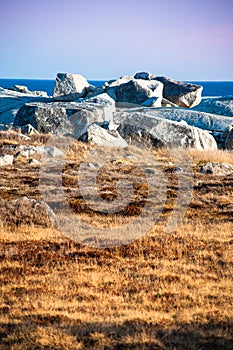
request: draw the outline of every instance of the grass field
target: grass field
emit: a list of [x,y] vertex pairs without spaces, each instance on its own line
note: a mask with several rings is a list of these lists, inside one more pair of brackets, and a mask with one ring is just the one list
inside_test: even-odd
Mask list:
[[[233,164],[233,152],[208,152],[188,151],[194,173],[193,196],[182,223],[171,233],[166,233],[166,224],[173,211],[178,191],[178,176],[168,151],[164,150],[152,151],[163,169],[166,178],[167,194],[165,205],[157,223],[144,236],[125,245],[103,249],[89,247],[67,237],[50,224],[46,217],[43,226],[16,220],[17,214],[9,215],[15,209],[8,206],[6,211],[4,204],[23,196],[37,199],[41,198],[39,183],[39,166],[32,166],[23,158],[16,159],[14,165],[0,169],[0,191],[2,210],[2,221],[0,229],[0,349],[62,349],[233,349],[233,256],[233,174],[225,176],[204,175],[199,172],[200,165],[208,161],[219,161]],[[90,210],[83,204],[83,200],[76,190],[77,184],[74,171],[89,148],[77,142],[70,151],[63,175],[63,184],[66,189],[67,199],[77,216],[97,227],[114,227],[130,221],[140,213],[141,197],[147,193],[147,188],[144,183],[138,187],[137,200],[119,215],[106,216]],[[111,201],[115,188],[110,186],[112,180],[106,177],[99,182],[108,188],[103,197]],[[9,144],[16,145],[20,142],[15,135],[6,138],[2,134],[1,141],[2,153]],[[41,144],[46,141],[46,137],[35,136],[34,144]],[[120,170],[124,173],[130,170],[128,164],[123,164]]]

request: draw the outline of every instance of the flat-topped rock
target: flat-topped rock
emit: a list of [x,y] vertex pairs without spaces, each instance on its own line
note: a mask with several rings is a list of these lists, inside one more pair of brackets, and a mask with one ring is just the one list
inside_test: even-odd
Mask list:
[[184,121],[189,125],[197,127],[204,130],[215,131],[222,131],[230,125],[233,124],[233,118],[216,115],[208,113],[195,111],[187,109],[176,108],[172,108],[162,108],[158,109],[148,108],[141,108],[131,109],[128,111],[138,111],[148,115],[161,118],[179,122]]
[[185,124],[164,119],[137,112],[133,113],[119,112],[114,115],[114,122],[120,125],[118,129],[121,136],[126,140],[128,144],[132,144],[141,145],[147,147],[153,146],[158,147],[164,147],[175,148],[179,147],[186,148],[195,148],[199,150],[214,150],[218,148],[215,140],[208,132],[192,126]]
[[22,107],[21,107],[16,116],[14,123],[15,128],[24,126],[30,124],[38,131],[44,133],[53,133],[63,135],[69,134],[78,139],[87,132],[89,125],[95,122],[102,123],[108,122],[112,120],[115,109],[115,102],[108,95],[104,94],[92,98],[83,100],[79,102],[58,102],[44,103],[40,102],[36,103],[27,103]]
[[71,101],[84,96],[87,95],[90,85],[87,81],[82,75],[78,74],[62,73],[58,73],[56,79],[54,87],[53,97],[57,99],[58,100],[67,101]]
[[120,135],[117,131],[113,131],[107,130],[94,123],[88,127],[88,141],[90,144],[94,144],[107,146],[112,147],[125,147],[128,145],[127,143]]

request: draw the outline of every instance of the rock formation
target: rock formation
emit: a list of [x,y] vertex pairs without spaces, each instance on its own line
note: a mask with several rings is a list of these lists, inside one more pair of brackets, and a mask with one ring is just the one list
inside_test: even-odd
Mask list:
[[71,101],[81,97],[83,97],[87,95],[90,85],[87,81],[82,75],[76,74],[62,73],[58,73],[56,79],[53,96],[55,98],[58,100],[65,101]]

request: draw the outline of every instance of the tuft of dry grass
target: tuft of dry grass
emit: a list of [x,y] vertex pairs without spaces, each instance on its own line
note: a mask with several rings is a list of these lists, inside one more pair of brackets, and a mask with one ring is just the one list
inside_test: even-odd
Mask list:
[[[166,233],[166,224],[174,209],[178,191],[178,174],[174,171],[171,156],[167,150],[155,150],[154,154],[161,165],[166,176],[167,194],[166,202],[157,223],[141,238],[123,246],[103,249],[91,248],[69,238],[52,226],[46,227],[29,221],[26,225],[23,220],[16,225],[10,222],[0,225],[0,349],[47,349],[98,349],[232,349],[233,337],[233,262],[232,258],[233,254],[233,195],[232,191],[233,175],[219,177],[199,173],[198,169],[201,162],[214,161],[224,161],[232,164],[232,153],[220,151],[212,153],[206,152],[189,151],[193,166],[194,176],[193,196],[183,221],[172,233]],[[145,179],[138,173],[138,177],[143,181],[137,188],[138,196],[125,212],[108,216],[91,210],[84,206],[78,189],[76,171],[89,147],[77,142],[71,147],[63,173],[63,184],[67,198],[77,216],[93,226],[110,228],[132,221],[139,213],[135,211],[143,207],[140,196],[146,195],[148,188],[143,184]],[[8,203],[23,196],[38,199],[42,199],[38,186],[39,168],[20,161],[12,166],[0,169],[0,190],[1,203]],[[111,166],[105,168],[99,179],[99,186],[107,190],[100,195],[107,199],[111,191],[115,193],[114,180],[111,187]],[[117,164],[118,173],[126,174],[131,168],[131,164]]]

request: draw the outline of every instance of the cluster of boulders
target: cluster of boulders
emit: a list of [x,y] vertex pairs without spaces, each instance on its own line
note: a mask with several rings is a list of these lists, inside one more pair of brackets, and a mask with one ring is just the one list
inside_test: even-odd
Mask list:
[[99,144],[122,146],[129,144],[140,144],[150,147],[154,146],[181,147],[185,148],[191,147],[203,150],[222,148],[233,149],[232,130],[233,120],[231,116],[222,116],[193,110],[201,101],[202,87],[198,85],[185,83],[168,78],[156,76],[145,72],[140,72],[132,76],[123,76],[119,79],[108,81],[100,87],[93,86],[82,76],[78,74],[60,73],[56,77],[53,96],[49,97],[40,93],[31,95],[27,88],[20,86],[14,87],[14,91],[0,89],[0,99],[10,107],[0,109],[0,115],[3,123],[7,118],[13,121],[14,128],[20,128],[22,133],[51,133],[59,135],[68,135],[82,141]]

